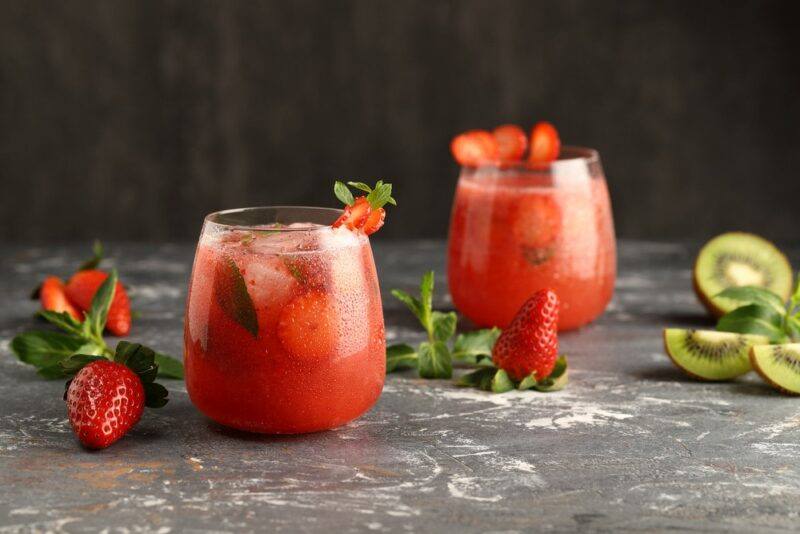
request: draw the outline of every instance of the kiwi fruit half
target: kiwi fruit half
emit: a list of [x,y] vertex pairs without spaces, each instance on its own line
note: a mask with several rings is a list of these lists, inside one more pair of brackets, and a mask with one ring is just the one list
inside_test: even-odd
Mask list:
[[700,300],[713,315],[720,316],[737,308],[741,303],[731,299],[716,297],[720,292],[730,287],[747,286],[755,286],[767,288],[785,300],[789,297],[792,287],[792,269],[785,255],[769,241],[753,234],[738,232],[732,232],[717,236],[704,245],[699,253],[694,266],[693,279],[694,288]]
[[666,352],[675,364],[691,376],[699,379],[715,381],[728,380],[749,372],[751,368],[749,353],[751,346],[769,343],[769,339],[765,336],[724,332],[710,330],[664,329],[664,337]]
[[795,344],[773,345],[761,345],[753,346],[750,351],[750,359],[753,367],[764,380],[784,393],[800,395],[800,342]]

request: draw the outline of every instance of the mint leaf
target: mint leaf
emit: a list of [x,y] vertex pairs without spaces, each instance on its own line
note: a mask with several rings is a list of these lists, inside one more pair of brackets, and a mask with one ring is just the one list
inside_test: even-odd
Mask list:
[[420,378],[451,378],[452,374],[452,365],[451,356],[448,348],[443,342],[433,342],[435,343],[422,342],[418,349],[418,366]]
[[78,352],[85,352],[91,354],[102,354],[104,349],[82,338],[56,332],[42,331],[30,331],[17,336],[12,340],[11,349],[19,360],[39,368],[49,367],[58,364],[64,359]]
[[740,307],[751,304],[757,304],[774,309],[778,314],[785,314],[785,308],[784,303],[780,296],[765,288],[754,286],[728,287],[714,297],[721,297],[742,303]]
[[158,378],[177,379],[183,379],[185,375],[182,362],[168,355],[156,352],[155,355],[155,361],[158,367]]
[[348,187],[340,181],[336,181],[334,185],[334,193],[337,198],[343,203],[349,206],[354,204],[354,198]]
[[390,291],[394,297],[403,302],[419,321],[422,323],[423,319],[422,305],[419,300],[404,291],[398,289],[394,289]]
[[392,184],[385,184],[380,180],[376,185],[375,189],[367,195],[367,200],[372,208],[373,209],[377,209],[383,207],[386,203],[390,203],[396,206],[396,203],[391,195],[392,191]]
[[366,184],[362,182],[356,182],[350,181],[346,184],[354,188],[365,192],[370,193],[372,192],[372,188]]
[[104,251],[102,243],[98,240],[95,240],[92,247],[93,255],[91,258],[80,265],[77,270],[80,271],[96,269],[100,264],[104,257]]
[[478,330],[459,334],[456,338],[452,354],[454,359],[469,364],[480,364],[491,361],[492,349],[501,333],[501,329],[496,328]]
[[412,296],[406,292],[398,289],[392,289],[391,294],[406,305],[419,321],[428,334],[429,341],[435,341],[432,320],[432,299],[434,279],[434,275],[433,271],[428,271],[423,277],[420,286],[420,298],[418,299]]
[[434,286],[434,271],[429,271],[424,274],[420,285],[421,323],[426,330],[431,340],[433,340],[433,327],[431,318],[432,306],[432,301]]
[[224,313],[232,320],[240,325],[254,337],[258,337],[259,327],[255,308],[247,289],[246,283],[237,265],[231,258],[226,256],[217,265],[216,274],[213,285],[213,293]]
[[416,367],[418,356],[415,349],[409,345],[405,344],[399,344],[386,347],[386,372],[389,373],[399,370]]
[[106,324],[109,310],[116,288],[118,277],[116,269],[112,269],[110,274],[96,292],[92,300],[90,308],[84,321],[84,327],[88,327],[89,331],[98,337],[102,339],[102,334]]
[[504,369],[499,369],[492,379],[491,388],[492,393],[504,393],[515,389],[515,385]]
[[736,309],[722,316],[717,323],[717,330],[722,331],[746,334],[757,334],[769,337],[771,342],[778,343],[785,339],[785,334],[782,327],[783,317],[772,308],[758,304],[751,304]]
[[544,392],[551,392],[561,390],[567,385],[568,379],[568,368],[566,356],[560,356],[557,360],[554,368],[550,375],[544,379],[539,380],[537,384],[533,386],[537,391]]
[[432,336],[434,341],[446,342],[455,334],[457,323],[457,317],[455,312],[446,313],[437,311],[432,311],[431,315],[432,329]]

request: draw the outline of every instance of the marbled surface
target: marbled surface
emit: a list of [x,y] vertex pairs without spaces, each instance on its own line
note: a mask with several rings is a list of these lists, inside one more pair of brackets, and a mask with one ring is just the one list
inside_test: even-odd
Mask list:
[[[0,261],[0,400],[0,532],[79,531],[137,532],[312,531],[382,531],[459,532],[688,530],[754,532],[796,530],[800,522],[800,400],[780,396],[752,375],[728,384],[699,383],[683,377],[663,355],[660,334],[663,325],[701,326],[710,324],[690,290],[692,247],[671,243],[620,242],[620,272],[615,299],[605,316],[589,327],[561,336],[562,350],[570,356],[571,382],[565,391],[548,394],[530,392],[499,395],[455,388],[450,381],[423,381],[406,374],[391,375],[377,407],[359,420],[335,431],[297,437],[266,437],[231,432],[208,421],[191,406],[182,382],[168,381],[171,401],[163,410],[149,412],[128,436],[107,450],[91,453],[81,450],[70,432],[61,395],[63,384],[43,381],[9,353],[9,342],[15,333],[38,325],[31,318],[36,306],[26,295],[45,273],[66,274],[85,254],[85,246],[38,248],[5,246]],[[180,355],[183,304],[193,245],[109,245],[137,308],[142,313],[131,336],[164,351]],[[444,250],[442,242],[380,242],[376,249],[390,340],[417,341],[421,337],[410,315],[387,294],[393,286],[412,290],[424,270],[434,267],[444,282]],[[437,293],[438,307],[449,307],[442,282]]]

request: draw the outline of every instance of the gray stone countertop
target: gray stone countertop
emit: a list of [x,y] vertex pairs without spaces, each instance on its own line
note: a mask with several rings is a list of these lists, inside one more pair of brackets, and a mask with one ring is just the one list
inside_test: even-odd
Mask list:
[[[661,330],[664,325],[712,326],[691,292],[690,271],[694,247],[681,244],[621,241],[616,297],[603,318],[586,328],[561,335],[561,350],[570,356],[571,380],[566,390],[555,393],[514,392],[500,395],[456,388],[450,381],[419,380],[409,372],[389,376],[380,402],[364,417],[338,430],[296,437],[271,437],[232,432],[206,420],[191,404],[181,381],[168,381],[171,401],[164,409],[149,412],[129,435],[109,449],[89,454],[72,437],[61,396],[63,383],[43,381],[10,354],[9,341],[17,332],[37,326],[32,316],[38,304],[27,299],[30,289],[47,273],[66,275],[86,254],[87,246],[29,247],[3,245],[0,260],[0,516],[0,532],[81,531],[131,532],[324,531],[514,532],[519,531],[640,531],[669,530],[762,532],[800,529],[800,400],[779,395],[753,375],[723,385],[692,381],[672,366],[662,351]],[[194,245],[108,244],[142,317],[135,322],[131,338],[180,356],[183,306]],[[439,275],[438,307],[450,308],[444,285],[444,243],[434,241],[381,242],[374,245],[381,280],[389,340],[420,341],[414,319],[388,294],[391,287],[414,289],[422,272],[434,267]],[[797,248],[790,257],[798,264]]]

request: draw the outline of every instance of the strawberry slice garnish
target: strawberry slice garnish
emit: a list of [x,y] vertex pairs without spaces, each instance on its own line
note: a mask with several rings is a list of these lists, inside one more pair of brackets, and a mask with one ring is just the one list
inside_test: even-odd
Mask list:
[[371,209],[370,205],[365,196],[360,196],[354,200],[354,204],[345,206],[344,213],[331,225],[335,228],[343,225],[352,230],[357,230],[362,228],[370,215]]
[[374,233],[382,227],[384,223],[386,213],[384,208],[380,208],[371,211],[367,219],[362,228],[362,230],[366,235],[370,235]]
[[470,130],[455,137],[452,141],[450,146],[452,154],[457,162],[462,165],[469,166],[476,166],[486,161],[495,160],[498,156],[498,142],[492,134],[484,130]]
[[[66,284],[65,292],[68,299],[81,310],[85,312],[90,309],[93,297],[99,288],[108,276],[108,273],[99,270],[91,269],[76,272]],[[130,332],[131,324],[131,316],[130,301],[125,289],[121,283],[117,282],[113,299],[109,311],[106,327],[111,334],[118,336],[125,336]]]
[[558,158],[561,145],[559,136],[557,131],[551,123],[542,121],[536,124],[533,128],[531,132],[529,161],[532,163],[548,163],[554,161]]
[[[336,197],[345,204],[344,213],[331,225],[335,228],[344,226],[353,231],[360,231],[367,235],[371,235],[383,226],[385,218],[385,210],[383,206],[387,204],[397,205],[392,195],[392,185],[379,180],[376,184],[374,189],[361,182],[348,182],[347,185],[339,181],[335,182],[334,190]],[[366,192],[367,195],[354,198],[348,186]]]
[[38,291],[41,304],[44,310],[61,313],[65,312],[70,314],[75,320],[82,321],[83,315],[68,299],[65,293],[65,287],[63,282],[60,278],[53,276],[48,276],[41,285]]
[[492,133],[497,144],[498,150],[498,157],[504,161],[516,161],[521,159],[527,148],[528,140],[526,133],[518,126],[511,124],[507,124],[495,128]]
[[539,291],[523,304],[510,324],[499,337],[492,351],[492,360],[497,367],[505,370],[512,379],[520,381],[534,373],[537,380],[547,378],[552,372],[558,357],[558,336],[557,332],[559,301],[557,294],[548,288]]

